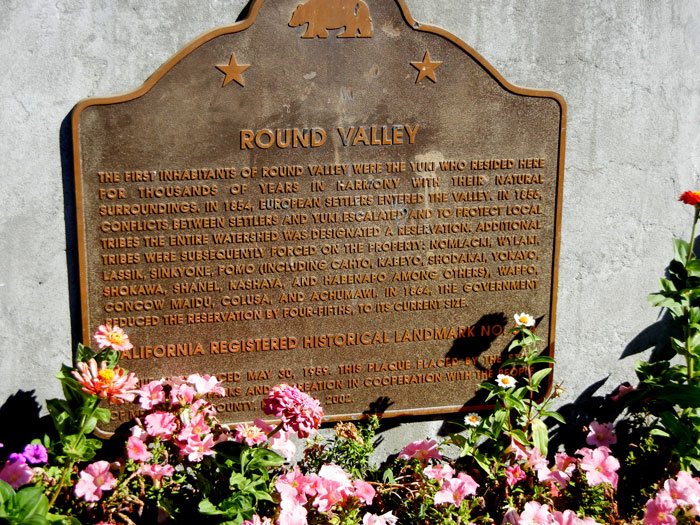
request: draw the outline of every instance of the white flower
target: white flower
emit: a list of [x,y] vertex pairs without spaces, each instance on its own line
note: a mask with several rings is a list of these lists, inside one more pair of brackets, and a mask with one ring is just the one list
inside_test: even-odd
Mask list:
[[471,413],[466,416],[465,415],[464,421],[466,425],[476,427],[481,421],[481,417],[480,417],[475,413]]
[[515,322],[517,326],[521,326],[530,327],[534,326],[535,322],[534,318],[530,314],[524,313],[516,314],[514,316]]
[[509,375],[503,374],[498,374],[497,379],[497,384],[501,387],[506,388],[510,388],[514,387],[516,383],[516,379]]

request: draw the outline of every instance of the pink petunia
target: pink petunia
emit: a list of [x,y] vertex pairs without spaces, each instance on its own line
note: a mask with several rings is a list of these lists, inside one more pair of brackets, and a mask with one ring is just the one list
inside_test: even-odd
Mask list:
[[100,500],[104,491],[114,489],[118,483],[110,471],[110,464],[106,461],[98,461],[87,466],[80,474],[80,480],[75,484],[74,492],[76,496],[90,502],[95,502]]
[[196,395],[196,390],[191,386],[185,383],[181,383],[171,388],[170,395],[170,400],[173,405],[178,406],[186,406],[191,405]]
[[353,482],[353,486],[355,490],[355,494],[360,500],[360,501],[366,505],[371,505],[372,502],[375,495],[375,491],[373,487],[368,483],[362,480],[357,479]]
[[530,501],[525,503],[523,511],[520,515],[518,525],[535,525],[550,524],[554,521],[547,505],[542,505],[535,501]]
[[292,459],[296,453],[296,447],[289,437],[289,432],[282,430],[277,431],[274,435],[270,436],[270,433],[275,429],[260,419],[255,419],[254,424],[265,432],[268,436],[270,449],[280,454],[288,461]]
[[612,423],[599,423],[595,420],[589,424],[589,432],[586,438],[586,444],[594,446],[608,446],[617,442],[617,440]]
[[695,478],[685,471],[680,471],[675,480],[671,479],[665,481],[664,488],[672,499],[679,505],[692,507],[696,514],[700,513],[700,480]]
[[440,491],[435,494],[434,501],[435,505],[444,504],[444,503],[453,504],[458,508],[465,497],[474,495],[479,485],[471,477],[463,473],[459,473],[458,477],[447,480],[445,480]]
[[509,466],[505,470],[506,478],[506,482],[508,486],[512,487],[519,482],[527,478],[526,474],[518,464]]
[[162,381],[152,381],[143,386],[138,390],[135,391],[139,396],[138,402],[143,410],[149,410],[153,408],[157,405],[166,401],[165,392],[163,388]]
[[278,477],[275,483],[275,487],[281,498],[281,502],[293,502],[298,505],[304,505],[308,502],[307,493],[309,478],[301,473],[300,469],[296,465],[285,474]]
[[149,464],[145,464],[140,466],[137,472],[142,475],[149,477],[155,482],[160,482],[163,477],[170,477],[174,474],[174,470],[173,466],[168,464],[164,465]]
[[452,478],[454,474],[454,470],[450,465],[446,464],[442,464],[437,466],[426,467],[423,471],[423,475],[428,479],[433,479],[442,482],[443,480]]
[[423,465],[431,458],[439,460],[443,458],[438,447],[438,443],[434,440],[426,440],[428,439],[415,441],[405,446],[399,455],[399,459],[418,459]]
[[189,439],[180,452],[181,455],[187,455],[190,462],[199,462],[206,456],[210,456],[216,454],[212,447],[215,445],[212,434],[208,434],[202,439],[200,436],[196,435]]
[[598,522],[591,518],[586,518],[582,519],[577,517],[576,513],[570,510],[564,510],[563,512],[559,511],[554,512],[551,514],[553,521],[552,523],[559,525],[596,525]]
[[199,374],[192,374],[186,380],[195,387],[197,394],[204,395],[212,393],[224,396],[225,392],[224,388],[220,386],[222,384],[215,377],[208,374],[201,375]]
[[147,447],[143,441],[137,437],[131,435],[128,439],[126,449],[128,458],[137,461],[144,462],[149,460],[153,455],[148,451]]
[[656,497],[647,501],[646,506],[644,520],[644,525],[673,525],[677,523],[677,519],[673,514],[677,507],[676,502],[672,499],[668,493],[663,490],[658,492]]
[[323,465],[318,473],[318,482],[316,486],[316,496],[313,502],[314,507],[321,513],[328,512],[335,504],[342,504],[353,494],[353,486],[348,474],[340,467],[336,465]]
[[381,515],[366,513],[363,517],[362,525],[394,525],[398,522],[398,518],[392,514],[391,511]]
[[280,525],[308,525],[307,514],[307,510],[303,505],[295,504],[286,504],[283,501],[280,505],[280,514],[277,523]]
[[610,449],[604,446],[592,450],[585,447],[575,452],[577,455],[581,455],[580,467],[586,474],[586,480],[590,486],[595,486],[602,483],[609,483],[613,488],[617,488],[618,476],[615,472],[620,468],[620,464],[618,460],[610,455]]
[[153,437],[160,437],[168,440],[173,434],[177,428],[177,422],[175,417],[172,413],[158,411],[150,414],[145,417],[144,420],[146,427],[146,432]]
[[8,460],[0,472],[0,479],[9,484],[12,488],[16,489],[28,483],[32,480],[34,474],[32,469],[23,458],[22,459]]
[[94,335],[94,338],[98,345],[98,349],[104,349],[110,347],[117,352],[121,352],[133,349],[133,345],[129,340],[128,336],[120,326],[112,326],[100,325]]

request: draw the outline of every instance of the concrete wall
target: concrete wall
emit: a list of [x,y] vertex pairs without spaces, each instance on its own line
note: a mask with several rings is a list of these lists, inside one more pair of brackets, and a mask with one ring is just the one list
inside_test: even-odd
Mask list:
[[[624,379],[632,377],[633,356],[621,356],[652,346],[664,329],[657,324],[659,312],[647,305],[646,295],[654,290],[672,253],[671,236],[688,237],[692,209],[675,201],[682,190],[700,188],[700,4],[695,0],[532,0],[525,2],[494,0],[405,0],[415,19],[447,29],[474,48],[513,84],[559,92],[568,102],[568,120],[557,329],[555,378],[567,391],[561,403],[571,403],[593,384],[603,395]],[[127,92],[136,88],[170,56],[206,30],[233,23],[246,3],[242,0],[171,0],[163,3],[138,0],[1,0],[0,5],[2,44],[0,86],[0,191],[3,201],[0,211],[0,402],[20,390],[33,391],[39,401],[59,394],[58,382],[51,379],[62,362],[70,362],[73,331],[78,323],[75,298],[69,295],[69,281],[76,278],[74,247],[65,232],[73,227],[72,194],[65,195],[62,162],[70,162],[69,154],[60,150],[60,133],[71,108],[82,98]],[[382,450],[390,453],[408,441],[435,433],[442,423],[434,421],[398,426],[387,432]]]

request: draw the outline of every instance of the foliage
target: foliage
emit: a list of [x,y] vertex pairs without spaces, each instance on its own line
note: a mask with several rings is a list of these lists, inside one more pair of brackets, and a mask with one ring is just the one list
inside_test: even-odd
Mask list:
[[[230,429],[220,424],[210,398],[225,393],[214,377],[196,374],[138,385],[138,378],[118,366],[119,352],[132,346],[120,328],[100,326],[95,336],[99,351],[79,345],[74,367],[63,366],[56,378],[62,383],[64,398],[46,402],[55,431],[28,444],[22,452],[10,451],[0,473],[0,524],[43,524],[191,522],[257,525],[333,524],[338,525],[446,524],[647,524],[696,523],[700,509],[700,437],[700,264],[693,251],[696,224],[700,217],[700,192],[685,192],[680,199],[695,209],[690,242],[674,240],[674,256],[659,292],[649,296],[652,304],[666,309],[675,327],[669,343],[677,359],[636,363],[638,386],[621,385],[608,401],[620,415],[615,424],[592,420],[573,455],[550,445],[548,422],[565,423],[561,415],[549,408],[562,389],[557,385],[548,393],[544,387],[554,361],[540,351],[535,319],[526,313],[516,314],[508,356],[496,380],[480,384],[496,407],[485,417],[473,413],[453,423],[455,429],[443,443],[428,439],[408,443],[398,455],[377,466],[371,463],[380,420],[374,415],[361,424],[337,423],[332,440],[309,439],[300,464],[288,464],[295,452],[291,434],[303,439],[315,433],[324,415],[319,402],[288,384],[273,387],[262,408],[280,422],[276,427],[259,420]],[[115,404],[138,401],[140,414],[107,441],[92,435],[97,425],[110,419],[105,403]],[[457,448],[456,457],[445,457],[445,450]]]

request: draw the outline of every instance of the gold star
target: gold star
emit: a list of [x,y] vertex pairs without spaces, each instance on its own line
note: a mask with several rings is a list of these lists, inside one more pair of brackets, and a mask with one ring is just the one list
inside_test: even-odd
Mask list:
[[416,68],[419,72],[416,83],[420,83],[422,79],[427,77],[435,83],[437,82],[435,76],[435,69],[442,64],[442,61],[438,61],[432,62],[428,51],[426,51],[422,62],[411,62],[411,65]]
[[240,86],[245,86],[245,84],[241,74],[249,67],[249,65],[241,64],[237,64],[234,53],[232,54],[228,65],[223,66],[217,65],[216,68],[225,74],[225,78],[223,82],[222,87],[226,86],[228,84],[234,79]]

